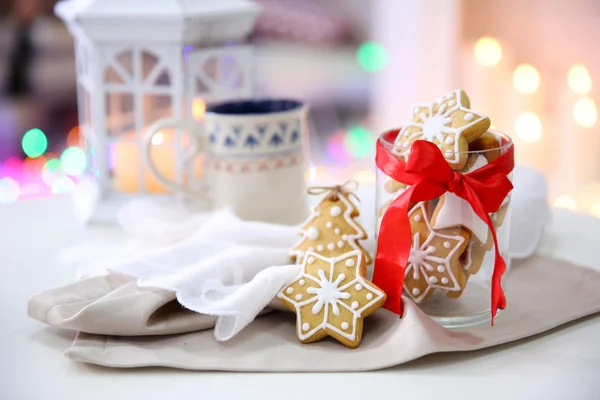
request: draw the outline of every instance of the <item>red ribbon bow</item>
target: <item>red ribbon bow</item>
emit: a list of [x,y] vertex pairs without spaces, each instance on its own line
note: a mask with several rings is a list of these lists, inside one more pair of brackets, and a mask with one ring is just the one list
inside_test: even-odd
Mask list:
[[[451,192],[464,199],[470,204],[474,212],[488,225],[493,237],[495,249],[495,260],[492,281],[491,299],[492,309],[492,324],[498,309],[505,309],[506,302],[501,285],[501,278],[506,269],[505,263],[499,252],[496,233],[489,214],[498,211],[501,204],[513,187],[507,176],[514,168],[514,148],[512,144],[505,153],[486,165],[474,171],[464,174],[452,170],[436,145],[430,142],[419,140],[412,144],[410,155],[406,163],[392,154],[378,141],[377,146],[376,163],[379,169],[394,180],[411,186],[392,202],[383,217],[380,227],[373,279],[373,283],[385,291],[388,297],[384,307],[402,317],[402,292],[405,270],[411,250],[411,228],[408,216],[409,203],[435,199],[447,192]],[[393,142],[399,131],[389,131],[385,140]]]

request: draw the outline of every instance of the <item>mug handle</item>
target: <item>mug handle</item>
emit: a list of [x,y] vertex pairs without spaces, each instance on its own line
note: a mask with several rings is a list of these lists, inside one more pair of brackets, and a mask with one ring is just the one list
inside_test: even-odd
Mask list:
[[199,191],[193,190],[168,178],[161,174],[153,160],[151,152],[152,146],[152,139],[156,133],[162,130],[169,129],[177,129],[185,131],[189,133],[191,137],[191,146],[190,150],[183,158],[181,162],[186,163],[203,150],[202,141],[203,132],[196,122],[188,120],[182,120],[174,118],[163,118],[153,123],[147,130],[144,136],[144,152],[145,162],[153,176],[163,185],[172,191],[182,193],[192,198],[200,198],[206,201],[206,196]]

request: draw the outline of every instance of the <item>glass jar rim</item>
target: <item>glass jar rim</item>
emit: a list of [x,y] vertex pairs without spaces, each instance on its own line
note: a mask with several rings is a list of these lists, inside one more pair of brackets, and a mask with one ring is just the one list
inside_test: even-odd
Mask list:
[[[489,129],[485,132],[489,132],[501,138],[502,144],[499,146],[487,149],[477,150],[471,150],[465,151],[453,152],[453,154],[466,154],[470,155],[477,154],[485,154],[489,152],[496,151],[500,150],[502,154],[511,146],[513,142],[511,138],[506,134],[498,130],[494,129]],[[379,136],[379,140],[385,147],[390,148],[394,148],[394,140],[402,128],[397,128],[395,129],[391,129],[384,132]],[[392,141],[388,140],[392,137]]]

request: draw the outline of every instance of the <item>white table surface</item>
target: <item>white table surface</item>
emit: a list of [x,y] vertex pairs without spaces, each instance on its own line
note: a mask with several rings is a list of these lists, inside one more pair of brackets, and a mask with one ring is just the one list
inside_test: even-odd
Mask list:
[[[470,353],[435,354],[399,367],[371,373],[288,374],[195,372],[155,368],[120,370],[75,363],[65,358],[63,354],[74,338],[75,333],[49,328],[27,317],[25,311],[27,299],[34,293],[72,281],[75,273],[59,264],[56,252],[82,239],[110,233],[107,229],[86,230],[79,226],[71,214],[69,200],[66,196],[26,201],[10,206],[0,206],[0,297],[1,328],[0,333],[0,399],[211,399],[273,398],[284,399],[336,398],[387,399],[551,399],[600,399],[600,316],[593,316],[526,340]],[[554,211],[554,220],[541,246],[540,251],[600,269],[600,220],[563,211]]]

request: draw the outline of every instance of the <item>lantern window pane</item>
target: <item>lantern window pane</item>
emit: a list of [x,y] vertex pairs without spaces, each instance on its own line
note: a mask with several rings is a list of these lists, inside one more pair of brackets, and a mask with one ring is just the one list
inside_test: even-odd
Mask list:
[[110,66],[108,66],[105,71],[105,74],[104,79],[106,83],[117,84],[124,84],[125,82],[123,77],[116,71],[114,67]]
[[144,124],[145,127],[147,127],[158,119],[172,116],[172,99],[170,95],[158,95],[144,94],[142,97]]
[[153,71],[158,64],[159,58],[155,55],[147,51],[142,51],[141,55],[142,65],[142,81],[145,81],[146,79]]
[[129,93],[108,92],[105,96],[107,121],[106,119],[108,136],[124,136],[131,135],[135,136],[134,95]]
[[129,76],[133,76],[133,55],[131,50],[127,50],[123,52],[122,52],[118,55],[117,55],[116,59],[119,64],[119,66],[123,68],[129,75]]
[[171,85],[170,76],[166,68],[161,71],[161,72],[153,83],[156,86],[169,86]]

